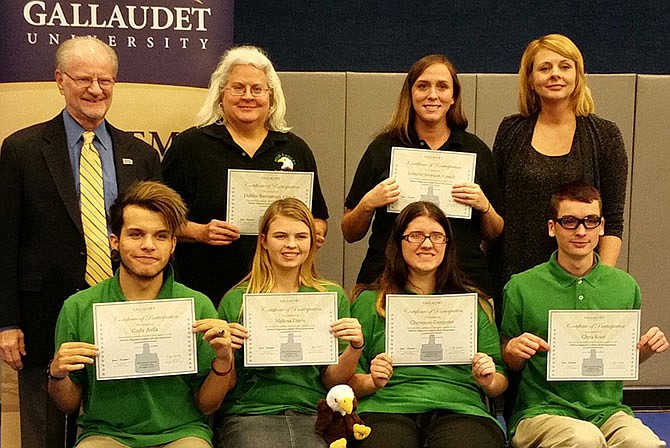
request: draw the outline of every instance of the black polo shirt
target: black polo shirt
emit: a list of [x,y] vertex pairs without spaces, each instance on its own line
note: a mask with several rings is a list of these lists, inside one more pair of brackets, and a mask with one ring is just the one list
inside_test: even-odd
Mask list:
[[[413,132],[410,136],[413,143],[409,145],[395,138],[384,135],[376,137],[368,147],[359,164],[348,195],[345,202],[345,208],[354,209],[366,193],[382,181],[389,177],[391,150],[393,146],[430,149],[426,143]],[[486,258],[480,247],[482,239],[480,232],[480,212],[473,210],[471,219],[449,218],[453,230],[460,266],[486,294],[492,294],[494,289]],[[460,152],[469,152],[477,154],[475,180],[496,210],[500,210],[501,196],[491,152],[486,144],[475,135],[458,128],[452,128],[450,136],[443,146],[437,149]],[[384,270],[384,252],[394,222],[398,214],[387,212],[385,207],[375,209],[368,249],[357,278],[357,283],[372,283]]]
[[[215,124],[200,128],[193,127],[179,134],[174,140],[163,160],[163,180],[182,196],[189,208],[189,220],[206,225],[211,219],[226,220],[227,177],[229,169],[262,170],[274,170],[289,169],[314,173],[312,208],[314,218],[328,219],[328,210],[320,186],[315,158],[307,143],[294,134],[270,131],[252,158],[234,141],[225,126]],[[216,305],[227,291],[249,272],[255,248],[256,236],[244,235],[228,246],[214,246],[198,243],[179,243],[176,252],[176,264],[179,281],[196,290],[204,292]]]

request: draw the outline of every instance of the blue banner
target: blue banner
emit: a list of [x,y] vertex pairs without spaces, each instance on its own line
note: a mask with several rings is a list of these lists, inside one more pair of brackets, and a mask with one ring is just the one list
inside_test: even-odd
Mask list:
[[76,1],[2,0],[3,5],[0,23],[2,34],[0,41],[0,82],[48,81],[54,78],[54,56],[57,45],[73,36],[94,35],[114,48],[120,58],[118,81],[127,82],[206,87],[211,73],[223,53],[233,42],[234,0],[160,0],[126,1],[100,0],[96,2]]

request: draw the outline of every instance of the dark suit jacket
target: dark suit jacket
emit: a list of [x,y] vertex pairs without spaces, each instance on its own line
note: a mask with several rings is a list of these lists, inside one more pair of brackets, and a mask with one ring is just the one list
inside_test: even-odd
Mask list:
[[[86,253],[78,199],[68,153],[63,119],[60,114],[53,119],[18,131],[4,140],[0,154],[0,326],[18,325],[25,334],[27,355],[23,362],[28,365],[43,364],[54,355],[53,341],[55,324],[63,301],[78,290],[86,287],[84,280]],[[136,179],[160,179],[159,154],[144,142],[107,124],[112,140],[119,194]]]

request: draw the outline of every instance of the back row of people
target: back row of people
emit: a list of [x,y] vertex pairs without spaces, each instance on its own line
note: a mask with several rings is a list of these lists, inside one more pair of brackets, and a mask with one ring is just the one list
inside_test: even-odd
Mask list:
[[[342,231],[347,242],[359,241],[371,230],[368,249],[357,278],[357,283],[370,283],[383,271],[383,251],[396,214],[386,210],[401,196],[396,180],[389,173],[392,147],[402,147],[476,153],[475,181],[455,184],[451,192],[453,200],[473,208],[471,219],[452,219],[457,237],[459,260],[464,271],[500,306],[501,288],[511,275],[541,263],[557,246],[540,231],[546,219],[550,193],[554,187],[573,180],[585,180],[603,191],[607,229],[599,250],[606,264],[615,266],[621,246],[627,171],[627,158],[621,134],[616,124],[594,115],[594,103],[587,83],[582,55],[573,42],[563,35],[548,35],[530,43],[522,58],[519,73],[519,113],[502,121],[492,152],[480,138],[466,131],[468,121],[463,110],[461,86],[454,65],[443,55],[428,55],[410,67],[389,122],[364,152],[345,202]],[[320,246],[326,234],[328,214],[312,152],[304,142],[288,130],[285,120],[286,105],[280,81],[270,61],[258,48],[242,46],[227,51],[211,78],[208,95],[198,115],[198,124],[176,137],[163,162],[163,179],[186,199],[191,220],[181,240],[195,243],[178,245],[181,278],[217,303],[223,294],[245,275],[251,259],[254,238],[240,234],[237,225],[226,221],[226,179],[229,169],[254,169],[310,171],[315,173],[312,211],[317,219]],[[491,246],[500,240],[493,276],[483,247]]]

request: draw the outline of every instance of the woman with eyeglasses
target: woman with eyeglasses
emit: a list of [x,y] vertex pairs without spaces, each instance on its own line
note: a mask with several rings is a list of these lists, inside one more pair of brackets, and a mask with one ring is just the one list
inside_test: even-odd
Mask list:
[[[359,400],[358,412],[372,430],[370,436],[361,442],[361,448],[382,447],[386,448],[403,447],[504,447],[506,438],[499,423],[488,411],[483,401],[483,394],[492,397],[500,395],[508,386],[501,356],[499,338],[493,317],[493,310],[483,294],[464,277],[457,264],[457,256],[450,223],[440,209],[430,202],[414,202],[407,206],[394,222],[386,249],[386,266],[380,278],[369,289],[361,290],[352,305],[351,313],[361,324],[365,342],[357,372],[349,382]],[[387,294],[422,295],[455,294],[473,291],[478,294],[476,323],[477,329],[476,352],[470,364],[397,366],[385,347]],[[442,296],[436,300],[450,300]]]
[[[315,224],[309,209],[299,199],[287,198],[271,203],[261,220],[252,270],[240,283],[226,294],[219,306],[219,316],[230,324],[232,346],[236,353],[234,371],[236,386],[228,395],[217,417],[215,436],[217,447],[253,448],[320,447],[326,448],[328,444],[314,431],[317,401],[326,397],[328,387],[347,382],[354,373],[364,342],[360,325],[357,320],[349,317],[349,300],[341,287],[320,277],[315,269]],[[244,367],[243,348],[251,334],[245,325],[248,321],[243,312],[243,298],[245,293],[307,293],[313,292],[337,292],[338,318],[330,324],[330,333],[340,341],[338,363],[331,365]],[[274,297],[269,297],[262,302],[272,307]]]
[[370,143],[359,164],[346,200],[342,228],[345,239],[351,243],[361,240],[372,227],[367,253],[358,274],[357,283],[372,283],[384,270],[384,249],[397,214],[388,212],[386,207],[399,199],[398,184],[388,176],[392,147],[407,147],[441,151],[467,152],[476,154],[475,182],[454,185],[451,194],[455,201],[473,207],[471,219],[452,219],[459,260],[463,269],[486,294],[493,294],[493,283],[482,247],[482,241],[492,241],[502,232],[503,221],[498,212],[501,200],[492,155],[486,144],[476,136],[465,131],[468,123],[463,110],[460,83],[454,66],[444,55],[435,54],[423,57],[411,67],[405,79],[391,118],[378,136]]
[[230,169],[314,172],[312,212],[315,218],[317,232],[315,237],[317,248],[323,244],[327,230],[328,209],[320,187],[315,158],[310,148],[301,138],[290,132],[285,120],[286,104],[280,80],[271,62],[261,49],[251,46],[239,46],[227,50],[211,77],[207,97],[197,116],[197,125],[179,134],[173,141],[163,160],[163,179],[183,197],[189,208],[189,222],[181,233],[176,252],[176,267],[181,282],[207,295],[216,305],[222,296],[250,270],[256,236],[241,235],[238,227],[227,220],[228,173]]
[[505,230],[501,239],[502,287],[512,274],[524,271],[546,261],[556,248],[556,241],[548,235],[546,230],[551,192],[559,186],[571,181],[582,180],[597,187],[602,192],[603,216],[605,220],[605,235],[601,238],[598,250],[603,264],[614,266],[620,253],[624,223],[623,217],[627,176],[627,157],[621,133],[616,124],[594,114],[594,102],[586,79],[583,56],[578,48],[568,37],[558,34],[550,34],[530,42],[523,53],[519,68],[519,114],[506,117],[499,126],[493,149],[504,200]]

